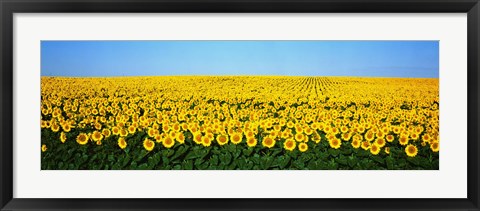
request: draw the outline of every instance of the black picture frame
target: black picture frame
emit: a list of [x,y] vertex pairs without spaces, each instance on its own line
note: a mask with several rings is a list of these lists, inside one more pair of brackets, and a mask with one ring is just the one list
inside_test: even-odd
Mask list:
[[[121,209],[142,210],[275,210],[298,210],[313,209],[336,210],[376,209],[389,210],[439,210],[479,210],[479,130],[478,126],[479,116],[479,59],[479,20],[480,6],[478,0],[339,0],[212,0],[87,0],[83,1],[75,0],[0,0],[1,20],[1,55],[0,59],[1,71],[0,98],[2,102],[0,109],[0,204],[1,210],[64,210],[68,209],[89,210],[117,210]],[[219,13],[244,13],[248,12],[283,13],[399,13],[467,13],[468,39],[468,162],[468,197],[464,199],[43,199],[39,198],[35,199],[13,198],[13,126],[13,112],[15,108],[13,102],[13,13],[117,13],[119,12],[152,13],[200,13],[204,12]]]

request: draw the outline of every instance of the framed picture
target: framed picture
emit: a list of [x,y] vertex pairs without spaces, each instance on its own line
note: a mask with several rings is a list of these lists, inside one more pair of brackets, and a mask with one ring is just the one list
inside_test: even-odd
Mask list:
[[124,209],[141,210],[249,209],[253,210],[280,209],[296,210],[307,209],[345,210],[366,209],[427,209],[478,210],[478,117],[479,5],[477,0],[457,1],[335,1],[190,1],[51,1],[1,1],[2,39],[1,127],[0,204],[2,210],[25,210],[81,209],[90,210]]

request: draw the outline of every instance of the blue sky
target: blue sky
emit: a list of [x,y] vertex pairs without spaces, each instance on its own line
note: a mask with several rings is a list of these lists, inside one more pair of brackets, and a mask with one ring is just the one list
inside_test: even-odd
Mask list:
[[41,76],[63,76],[86,77],[121,76],[172,75],[284,75],[307,76],[350,76],[439,78],[439,41],[41,41]]

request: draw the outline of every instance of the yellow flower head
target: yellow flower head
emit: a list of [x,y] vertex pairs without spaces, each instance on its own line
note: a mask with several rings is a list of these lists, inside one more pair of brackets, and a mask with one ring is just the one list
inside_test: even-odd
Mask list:
[[257,144],[257,139],[255,137],[251,137],[247,139],[247,145],[250,147],[255,147]]
[[335,138],[331,139],[329,139],[329,143],[330,147],[335,149],[339,149],[342,143],[339,139]]
[[234,144],[238,144],[242,141],[243,137],[242,138],[242,133],[235,133],[230,137],[230,141]]
[[400,136],[399,141],[400,144],[403,145],[407,145],[408,143],[408,137],[406,136]]
[[102,132],[101,134],[99,131],[94,131],[92,134],[92,140],[97,142],[102,140],[103,138]]
[[125,149],[127,145],[127,143],[123,137],[120,137],[117,142],[118,142],[118,146],[122,149]]
[[295,140],[298,142],[303,142],[305,139],[305,135],[301,133],[297,133],[296,135],[295,133]]
[[370,143],[367,141],[363,141],[361,144],[362,149],[367,150],[370,148]]
[[155,145],[155,142],[154,142],[147,138],[145,138],[143,144],[144,148],[148,151],[152,151]]
[[200,144],[202,143],[202,137],[203,137],[201,132],[199,132],[194,134],[193,135],[193,139],[195,143]]
[[295,149],[296,145],[296,141],[295,141],[292,139],[287,139],[284,143],[284,147],[286,150],[293,151]]
[[42,152],[43,152],[47,151],[47,147],[44,143],[41,148]]
[[216,137],[217,142],[219,145],[223,145],[227,144],[229,140],[228,141],[228,136],[223,134],[217,135],[217,139]]
[[80,133],[77,137],[76,139],[77,143],[81,144],[79,145],[84,145],[88,143],[89,139],[88,135],[84,133]]
[[164,147],[169,148],[173,147],[175,143],[174,139],[171,137],[167,135],[163,140],[162,143]]
[[411,144],[409,144],[405,149],[405,151],[407,155],[407,156],[411,157],[415,157],[416,156],[418,151],[416,146],[415,146]]
[[65,133],[63,132],[61,132],[60,137],[60,141],[63,143],[65,143],[67,139],[67,137]]
[[438,152],[439,150],[439,142],[432,142],[430,145],[430,149],[434,152]]
[[385,152],[386,154],[390,154],[390,148],[389,147],[385,147]]
[[388,142],[393,142],[394,138],[394,136],[392,135],[388,135],[387,134],[386,139]]
[[358,149],[360,146],[360,141],[356,139],[351,142],[352,147],[355,147],[353,148]]
[[128,132],[131,134],[134,134],[136,131],[136,127],[135,127],[132,125],[131,124],[128,128]]
[[208,147],[210,146],[212,142],[211,138],[210,138],[207,136],[203,136],[202,139],[202,144],[204,147]]
[[107,138],[111,135],[111,131],[108,129],[106,128],[102,130],[102,134]]
[[273,138],[269,137],[265,137],[262,142],[262,144],[264,147],[271,148],[275,145],[275,140]]
[[299,143],[298,147],[299,149],[299,151],[304,152],[308,150],[308,145],[305,143]]
[[372,144],[370,148],[370,153],[374,155],[378,155],[381,150],[381,148],[376,144]]
[[180,132],[176,134],[176,139],[179,143],[183,144],[185,141],[185,134],[184,136],[183,132]]
[[379,137],[375,140],[375,144],[379,146],[380,148],[385,146],[386,143],[384,138]]

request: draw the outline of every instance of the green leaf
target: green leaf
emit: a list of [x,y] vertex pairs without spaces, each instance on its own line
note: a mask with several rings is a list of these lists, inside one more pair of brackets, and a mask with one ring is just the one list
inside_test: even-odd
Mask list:
[[171,159],[174,160],[182,155],[187,151],[189,147],[185,145],[185,146],[183,145],[181,146],[180,146],[177,148],[175,153]]
[[418,157],[409,157],[408,156],[407,161],[415,165],[416,166],[418,166],[420,163]]
[[123,168],[128,165],[128,164],[130,161],[130,156],[127,154],[123,159],[122,163],[121,168]]
[[332,149],[328,149],[328,152],[331,156],[336,157],[338,156],[340,152],[338,151],[340,150]]
[[386,161],[387,169],[392,170],[394,169],[394,161],[392,157],[388,156],[387,158],[386,156]]
[[219,157],[222,165],[226,166],[230,164],[232,157],[230,153],[228,152],[223,152],[226,154],[221,154]]
[[291,158],[289,156],[285,156],[284,158],[280,160],[279,165],[281,169],[285,169],[286,167],[289,163]]
[[192,170],[193,168],[193,161],[191,160],[185,160],[185,162],[184,160],[182,164],[183,168],[183,169],[188,170]]
[[340,155],[340,156],[337,160],[338,163],[342,165],[347,165],[347,161],[346,157],[345,157],[342,155]]
[[265,156],[267,157],[263,157],[261,160],[261,164],[260,162],[261,166],[260,165],[261,169],[265,169],[265,170],[269,169],[273,162],[273,158],[269,156]]
[[140,170],[145,170],[149,169],[148,165],[145,163],[144,163],[138,166],[139,171]]

